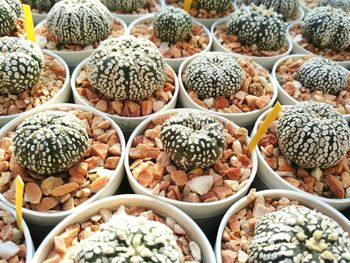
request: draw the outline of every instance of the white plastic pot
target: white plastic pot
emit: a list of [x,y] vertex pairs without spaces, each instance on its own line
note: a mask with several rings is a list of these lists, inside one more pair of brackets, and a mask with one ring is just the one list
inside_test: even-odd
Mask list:
[[[80,62],[88,57],[92,54],[95,49],[87,49],[89,50],[76,51],[60,50],[62,51],[56,50],[49,50],[54,53],[60,57],[67,63],[69,67],[73,67],[77,66]],[[127,32],[127,27],[125,23],[120,19],[116,18],[113,18],[121,24],[124,30],[124,36]],[[35,32],[41,27],[45,26],[47,24],[46,20],[44,20],[38,24],[35,28]],[[38,34],[36,34],[37,36],[38,38]],[[43,50],[47,50],[49,49],[45,49]]]
[[[282,58],[276,62],[272,70],[272,76],[277,86],[278,90],[278,96],[277,98],[279,102],[283,105],[294,105],[300,102],[294,98],[287,93],[281,86],[278,81],[277,77],[277,73],[276,73],[279,66],[286,61],[291,58],[302,58],[310,55],[304,55],[296,54],[294,55],[290,55],[283,58]],[[344,114],[343,116],[349,123],[350,119],[350,114]],[[348,69],[343,68],[348,72],[349,73]]]
[[[140,124],[144,120],[153,115],[154,113],[146,116],[134,117],[123,117],[116,114],[109,114],[104,112],[98,111],[103,114],[106,115],[119,125],[122,130],[126,132],[130,132],[134,130],[138,124]],[[88,63],[89,58],[87,58],[78,65],[75,69],[72,75],[71,84],[74,100],[75,103],[93,108],[95,109],[93,105],[89,101],[83,97],[79,95],[76,89],[76,79],[84,66]],[[158,112],[162,112],[166,110],[175,108],[177,101],[178,94],[179,90],[179,85],[177,77],[174,71],[168,66],[168,69],[172,72],[174,79],[174,84],[175,90],[172,99]]]
[[46,19],[47,15],[47,13],[38,13],[32,12],[32,14],[34,25],[38,25],[41,22]]
[[105,208],[105,209],[116,210],[120,205],[129,206],[135,206],[144,207],[158,213],[163,216],[170,216],[185,230],[189,237],[199,245],[202,253],[202,263],[215,263],[215,255],[207,238],[199,227],[194,222],[194,221],[183,212],[177,208],[157,199],[151,197],[140,195],[132,195],[122,195],[109,197],[98,201],[76,211],[76,212],[65,219],[55,227],[43,241],[35,254],[32,262],[43,262],[47,256],[50,251],[51,253],[54,243],[54,237],[63,233],[66,227],[77,222],[82,222],[88,219],[92,216],[99,213],[100,209]]
[[[255,151],[251,154],[252,167],[251,174],[248,180],[244,186],[236,193],[224,199],[212,202],[194,203],[182,201],[175,200],[168,198],[156,195],[154,197],[176,206],[189,215],[192,219],[206,219],[217,216],[222,214],[235,202],[244,196],[247,192],[255,176],[257,168],[257,162],[256,155]],[[128,142],[127,147],[128,154],[132,145],[133,139],[137,136],[143,134],[150,122],[155,119],[165,115],[173,114],[181,112],[186,112],[197,111],[199,110],[187,109],[174,109],[159,113],[144,121],[137,127],[131,135]],[[138,194],[147,195],[153,196],[151,192],[151,191],[142,186],[135,178],[131,172],[129,158],[130,157],[126,156],[125,161],[125,168],[129,183],[134,192]],[[221,116],[211,115],[218,120],[226,123],[229,121]],[[247,142],[249,142],[249,138],[247,136]],[[234,124],[234,128],[238,126]]]
[[[31,236],[29,229],[25,221],[22,219],[23,232],[26,248],[26,262],[33,262],[31,261],[34,254],[35,250]],[[16,216],[16,212],[13,208],[2,202],[0,202],[0,209],[5,210],[10,212],[14,218],[18,218]]]
[[[350,198],[339,199],[335,198],[328,198],[310,194],[294,186],[286,181],[281,177],[268,165],[263,156],[261,152],[259,147],[257,145],[256,149],[258,160],[258,174],[263,183],[267,186],[272,189],[279,189],[292,190],[299,193],[303,193],[305,195],[310,199],[311,198],[316,199],[319,203],[323,202],[339,210],[343,210],[350,206]],[[257,131],[260,122],[264,120],[271,110],[268,110],[262,114],[256,122],[251,134],[251,139]],[[292,106],[283,106],[284,110],[289,108]]]
[[[182,78],[183,73],[190,62],[201,54],[189,58],[182,63],[180,67],[178,76],[180,85],[180,89],[179,98],[181,104],[186,108],[198,109],[203,110],[230,120],[239,126],[247,127],[254,124],[256,120],[263,112],[272,107],[277,97],[278,91],[277,87],[274,82],[270,74],[269,75],[269,80],[273,85],[274,90],[273,91],[273,95],[270,102],[263,108],[249,112],[235,113],[230,113],[218,112],[203,108],[192,100],[185,88],[183,83]],[[235,56],[230,53],[222,52],[216,52],[214,53],[222,54],[236,58]],[[253,64],[257,67],[262,68],[261,66],[256,63]]]
[[[187,57],[183,58],[165,58],[165,62],[170,66],[171,66],[174,71],[177,72],[182,62],[183,62],[190,57]],[[213,38],[210,32],[204,25],[199,22],[193,19],[193,23],[202,26],[208,36],[209,40],[209,42],[206,48],[198,54],[200,54],[206,52],[210,52],[213,41]],[[149,16],[142,17],[136,20],[128,26],[128,32],[130,35],[131,30],[137,25],[142,23],[153,19],[154,15],[147,15]],[[191,57],[195,56],[197,54],[190,56]]]
[[[123,162],[126,154],[125,141],[122,131],[109,117],[92,108],[82,106],[73,104],[53,104],[51,105],[41,106],[25,113],[12,121],[0,130],[0,141],[9,131],[13,131],[22,121],[30,116],[35,115],[36,113],[48,110],[52,110],[64,107],[91,112],[100,117],[111,122],[111,127],[116,130],[121,146],[121,153],[120,160],[114,172],[115,174],[109,180],[105,186],[86,201],[80,205],[68,211],[52,212],[40,212],[24,208],[23,209],[23,217],[29,222],[38,225],[45,225],[52,226],[63,220],[63,219],[77,210],[81,207],[83,207],[95,201],[105,197],[113,195],[118,188],[124,175],[124,171]],[[0,193],[0,200],[13,207],[15,205],[9,201]]]
[[[297,22],[290,24],[287,29],[288,34],[288,38],[289,38],[293,45],[292,54],[304,54],[309,55],[320,56],[320,55],[313,53],[299,45],[298,41],[290,35],[290,31],[293,26],[296,25],[301,24]],[[350,60],[344,61],[338,61],[332,60],[335,62],[346,68],[350,68]]]
[[[266,197],[270,197],[275,200],[280,198],[285,197],[291,200],[299,201],[300,204],[305,206],[311,209],[315,209],[323,214],[328,216],[338,222],[343,229],[350,234],[350,222],[339,212],[330,206],[322,202],[303,193],[286,190],[265,190],[263,191],[257,192],[257,194]],[[220,224],[216,240],[215,248],[215,252],[217,263],[222,263],[221,254],[221,247],[222,237],[224,230],[228,223],[230,218],[241,210],[247,207],[251,202],[246,196],[233,205],[226,213],[223,218]]]
[[287,55],[292,51],[293,45],[291,39],[287,36],[286,35],[286,40],[288,43],[288,50],[284,53],[279,55],[266,57],[250,56],[238,53],[233,52],[222,45],[217,38],[214,33],[217,26],[221,25],[227,22],[228,18],[224,18],[214,23],[211,28],[211,33],[213,37],[213,50],[215,51],[219,51],[228,53],[232,54],[235,58],[246,58],[250,59],[254,62],[269,70],[272,68],[276,61],[283,57]]
[[[56,103],[64,103],[68,101],[70,97],[71,92],[70,85],[70,72],[68,67],[64,60],[52,52],[47,50],[43,50],[43,53],[52,57],[58,60],[64,66],[66,74],[64,83],[63,84],[60,90],[49,100],[42,105],[48,105]],[[22,112],[20,113],[14,114],[12,115],[0,116],[0,127],[2,127],[12,120],[20,116],[26,112]]]

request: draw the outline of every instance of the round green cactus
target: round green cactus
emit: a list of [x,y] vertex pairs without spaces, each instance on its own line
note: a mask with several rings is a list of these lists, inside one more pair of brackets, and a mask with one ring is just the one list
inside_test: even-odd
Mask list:
[[112,30],[113,22],[113,18],[110,12],[101,2],[94,0],[63,0],[54,5],[47,16],[47,21],[48,31],[55,35],[59,43],[67,45],[77,45],[86,46],[103,40],[107,38]]
[[16,24],[18,19],[21,15],[21,2],[18,0],[0,0],[0,36],[4,36],[12,31],[16,28]]
[[214,53],[206,53],[199,56],[189,63],[185,71],[184,78],[184,82],[187,88],[195,91],[200,98],[205,98],[221,96],[228,97],[241,89],[245,77],[245,73],[233,57],[227,55]]
[[302,83],[303,86],[313,91],[320,90],[324,93],[328,93],[336,96],[340,92],[346,89],[347,85],[347,73],[345,69],[337,63],[320,57],[317,57],[306,62],[302,65],[296,73],[295,79]]
[[82,121],[72,114],[58,111],[47,111],[38,113],[24,120],[17,128],[13,139],[13,143],[15,148],[14,155],[19,164],[29,170],[42,175],[50,175],[60,173],[65,171],[78,162],[82,158],[88,147],[88,135],[86,127]]
[[32,88],[39,80],[44,68],[44,56],[39,46],[29,41],[11,37],[0,38],[0,90],[4,91],[11,94],[18,94],[23,91]]
[[258,218],[254,232],[254,237],[251,242],[248,249],[249,259],[249,263],[291,262],[296,262],[311,263],[318,262],[322,263],[331,262],[350,262],[350,240],[349,236],[336,221],[321,213],[303,206],[297,205],[291,205],[275,212],[268,213]]
[[276,50],[284,46],[286,42],[286,26],[280,18],[282,17],[271,10],[267,9],[263,6],[258,6],[251,4],[250,6],[246,6],[236,11],[229,17],[227,33],[230,35],[237,35],[240,43],[244,45],[255,45],[262,50]]
[[117,216],[115,215],[105,223],[100,225],[99,229],[86,239],[81,241],[76,253],[75,262],[80,263],[123,262],[141,262],[164,263],[180,263],[184,262],[184,257],[180,247],[178,246],[176,237],[173,231],[167,226],[161,222],[150,220],[142,216],[136,217],[128,215],[124,212],[119,211],[125,207],[119,207]]
[[173,116],[162,125],[160,134],[160,138],[166,152],[177,167],[187,171],[197,168],[201,168],[205,169],[212,166],[221,156],[225,146],[225,137],[224,128],[222,124],[215,120],[215,118],[203,112],[196,111],[194,112],[183,112]]
[[184,40],[188,37],[192,29],[192,20],[189,14],[181,9],[179,8],[175,8],[170,6],[164,8],[155,14],[154,19],[154,29],[158,37],[164,42],[169,42],[174,43],[179,41]]
[[277,134],[279,147],[282,153],[287,159],[301,167],[306,168],[312,168],[319,167],[323,169],[336,165],[345,155],[349,148],[350,144],[350,129],[345,119],[331,105],[323,103],[318,103],[310,101],[300,103],[287,110],[278,121],[277,130]]
[[282,15],[284,21],[292,18],[296,16],[299,10],[300,4],[299,0],[285,0],[281,1],[271,0],[252,0],[253,3],[257,5],[263,5],[267,8],[271,8],[277,13]]
[[123,100],[127,99],[134,100],[142,100],[151,96],[154,91],[163,87],[165,83],[166,77],[165,64],[164,59],[156,47],[151,41],[141,38],[136,38],[132,36],[128,36],[115,39],[109,39],[102,43],[100,47],[93,53],[90,59],[88,69],[88,78],[92,86],[98,90],[104,95],[110,99],[114,99]]
[[345,12],[349,14],[350,12],[350,0],[319,0],[318,2],[318,6],[330,6],[334,8],[339,8],[343,10]]
[[318,7],[310,11],[305,17],[302,23],[302,35],[306,37],[311,43],[317,47],[322,48],[329,48],[337,52],[340,52],[346,49],[350,44],[350,18],[344,11],[328,6],[326,7]]
[[115,11],[119,12],[130,13],[140,8],[142,8],[146,5],[147,1],[148,0],[100,0],[109,10],[114,12]]
[[53,6],[61,0],[24,0],[23,2],[31,6],[32,9],[38,9],[39,11],[48,12],[50,11]]
[[214,11],[221,13],[222,13],[227,10],[232,1],[228,0],[197,0],[196,2],[198,9],[203,9],[207,11],[207,12]]

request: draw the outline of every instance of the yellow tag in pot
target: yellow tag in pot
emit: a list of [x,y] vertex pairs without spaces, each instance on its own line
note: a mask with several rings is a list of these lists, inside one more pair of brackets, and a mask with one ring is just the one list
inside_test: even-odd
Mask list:
[[192,0],[185,0],[184,3],[183,9],[188,12],[190,11],[192,3]]
[[23,8],[25,20],[25,26],[27,37],[27,39],[35,43],[36,42],[34,28],[33,20],[31,11],[31,7],[29,5],[23,4]]
[[250,154],[252,153],[260,140],[267,131],[269,127],[272,123],[277,117],[282,108],[279,102],[277,102],[265,119],[258,129],[248,145],[248,150]]
[[24,184],[20,176],[18,175],[15,180],[16,180],[16,214],[17,224],[20,230],[23,232],[22,217],[22,210],[23,196]]

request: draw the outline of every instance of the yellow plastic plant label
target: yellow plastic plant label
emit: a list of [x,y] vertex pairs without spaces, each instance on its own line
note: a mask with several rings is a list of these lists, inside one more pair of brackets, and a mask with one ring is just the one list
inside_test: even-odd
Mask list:
[[15,180],[16,180],[16,212],[17,224],[20,230],[23,231],[22,218],[22,210],[23,196],[24,184],[20,176],[18,175]]
[[29,5],[23,4],[23,8],[25,20],[25,30],[26,28],[27,39],[35,43],[36,42],[34,29],[34,25],[31,11],[31,7]]
[[192,0],[185,0],[184,3],[183,9],[188,12],[190,11],[192,3]]
[[269,127],[272,123],[277,117],[282,108],[279,102],[277,102],[265,119],[258,129],[254,136],[248,145],[248,150],[250,154],[252,153],[260,140],[267,131]]

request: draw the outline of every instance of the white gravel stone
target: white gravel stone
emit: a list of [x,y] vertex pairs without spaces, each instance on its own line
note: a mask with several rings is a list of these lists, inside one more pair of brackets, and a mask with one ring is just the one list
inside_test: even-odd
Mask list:
[[37,43],[42,49],[45,48],[48,43],[47,38],[43,36],[37,36],[36,41]]
[[153,104],[153,111],[156,112],[160,111],[165,105],[164,104],[162,101],[155,101]]
[[208,193],[211,188],[213,184],[213,176],[209,176],[201,176],[195,177],[188,182],[188,186],[190,187],[191,191],[196,193],[200,195],[204,195],[204,194]]
[[241,250],[238,252],[238,262],[243,263],[248,262],[249,256],[248,254]]
[[201,251],[198,244],[196,242],[192,241],[189,244],[190,249],[192,257],[196,260],[199,261],[201,261]]

